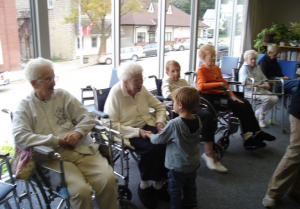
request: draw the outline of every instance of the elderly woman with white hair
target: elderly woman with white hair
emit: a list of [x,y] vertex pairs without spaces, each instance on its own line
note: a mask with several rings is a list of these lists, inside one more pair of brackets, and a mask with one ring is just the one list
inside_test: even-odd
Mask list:
[[[154,197],[169,201],[170,197],[167,191],[166,185],[163,184],[163,180],[167,177],[168,170],[164,167],[166,145],[158,145],[152,144],[146,134],[151,132],[156,133],[163,131],[166,112],[165,106],[150,93],[143,85],[144,78],[142,66],[135,62],[128,62],[120,67],[118,70],[118,76],[120,81],[112,87],[105,104],[104,111],[111,119],[114,129],[120,131],[123,135],[125,140],[129,140],[130,144],[135,147],[135,152],[141,156],[138,166],[141,178],[141,182],[138,187],[138,194],[142,202],[146,208],[155,208],[157,204]],[[149,108],[155,109],[155,117],[149,113]],[[148,180],[153,180],[152,186],[149,186]]]
[[267,90],[271,88],[270,87],[268,80],[261,70],[259,65],[256,64],[257,54],[256,50],[249,50],[244,53],[244,59],[245,61],[239,72],[239,80],[245,87],[245,97],[252,98],[252,82],[249,78],[251,77],[255,79],[254,90],[256,94],[256,98],[261,100],[262,103],[260,109],[256,110],[255,115],[259,123],[259,127],[266,127],[265,119],[265,115],[269,112],[278,101],[278,97],[275,95],[268,95],[273,93]]
[[[95,192],[95,199],[99,207],[103,209],[117,209],[117,187],[114,173],[112,168],[104,157],[98,151],[99,145],[94,143],[88,133],[95,125],[94,117],[87,110],[78,100],[65,90],[59,89],[54,89],[58,78],[54,73],[52,61],[42,58],[38,58],[32,60],[25,65],[25,76],[33,88],[33,90],[26,98],[22,99],[14,114],[12,127],[12,131],[15,141],[15,145],[23,150],[35,146],[42,145],[52,147],[60,155],[64,163],[65,179],[72,209],[83,208],[91,209],[95,207],[92,200],[92,193]],[[34,158],[44,165],[54,169],[59,169],[59,162],[55,160],[50,161],[45,157],[39,155]]]

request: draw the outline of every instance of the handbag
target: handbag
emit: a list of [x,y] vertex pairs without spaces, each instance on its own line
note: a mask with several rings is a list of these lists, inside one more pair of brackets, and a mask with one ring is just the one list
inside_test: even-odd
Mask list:
[[22,149],[15,147],[15,152],[11,160],[11,166],[12,172],[18,180],[19,179],[24,180],[28,180],[36,171],[36,167],[35,163],[33,159],[33,153],[32,148],[22,150]]

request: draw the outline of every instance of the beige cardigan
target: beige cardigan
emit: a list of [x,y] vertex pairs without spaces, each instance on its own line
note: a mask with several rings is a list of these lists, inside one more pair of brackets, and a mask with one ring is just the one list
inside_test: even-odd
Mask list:
[[[164,105],[158,100],[143,86],[141,92],[136,94],[135,98],[131,97],[128,93],[122,81],[120,81],[112,87],[105,104],[104,111],[109,117],[112,122],[113,128],[114,129],[122,133],[125,139],[125,144],[130,144],[128,139],[130,138],[139,137],[139,128],[131,127],[135,125],[136,116],[136,112],[138,111],[140,115],[147,125],[154,126],[159,122],[164,123],[166,119],[166,110]],[[149,107],[155,109],[156,117],[152,116],[149,112]]]

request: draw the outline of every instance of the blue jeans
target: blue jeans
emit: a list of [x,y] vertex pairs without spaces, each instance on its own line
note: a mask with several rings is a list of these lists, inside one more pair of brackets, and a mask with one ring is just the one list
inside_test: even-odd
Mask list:
[[173,170],[169,170],[168,174],[169,180],[168,179],[169,185],[169,191],[171,199],[170,204],[170,209],[180,209],[181,207],[181,200],[182,190],[183,192],[183,202],[185,207],[188,208],[192,208],[197,207],[197,197],[196,176],[197,176],[196,171],[184,174],[183,173],[179,173]]
[[[297,88],[299,84],[300,79],[295,79],[291,80],[284,80],[284,93],[286,94],[293,95]],[[281,82],[278,82],[276,90],[277,92],[281,92],[282,85]]]

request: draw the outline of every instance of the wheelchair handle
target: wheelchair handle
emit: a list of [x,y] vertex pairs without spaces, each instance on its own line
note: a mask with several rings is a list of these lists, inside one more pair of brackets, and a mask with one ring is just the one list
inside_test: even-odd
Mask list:
[[158,78],[154,75],[152,75],[147,78],[153,78],[157,79]]

